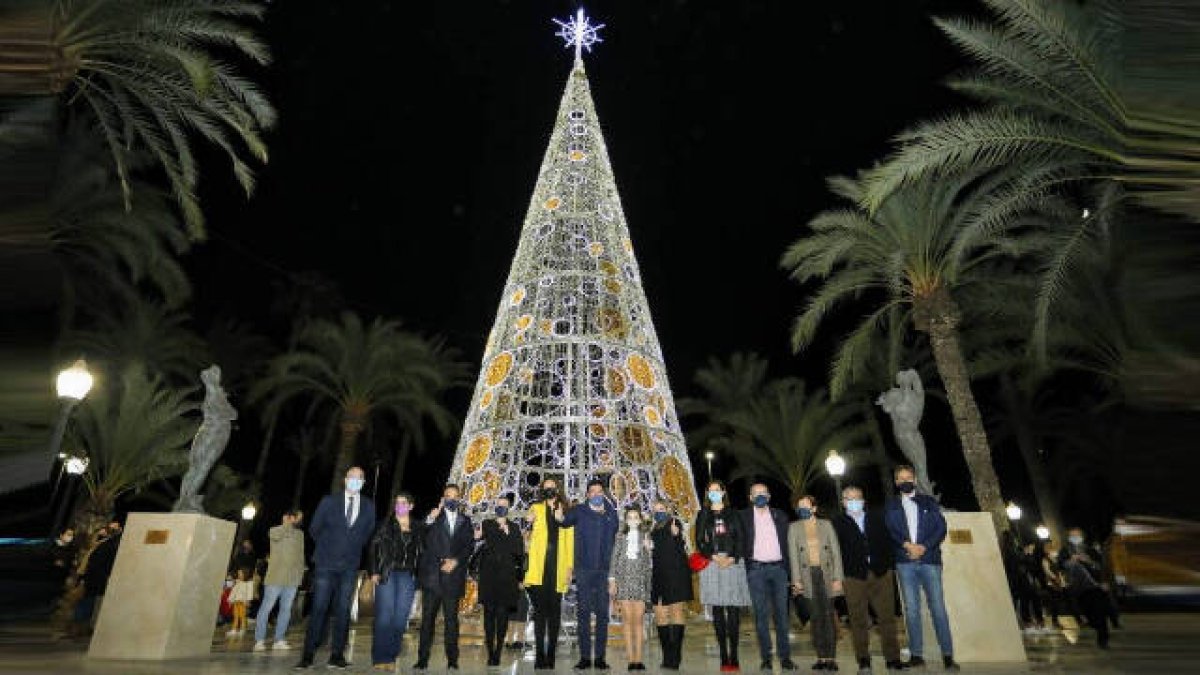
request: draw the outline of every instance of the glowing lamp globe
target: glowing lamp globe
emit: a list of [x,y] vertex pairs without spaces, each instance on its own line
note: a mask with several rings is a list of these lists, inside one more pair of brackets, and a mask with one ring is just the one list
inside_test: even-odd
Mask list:
[[79,359],[70,367],[60,372],[56,380],[56,388],[58,397],[75,401],[81,401],[90,390],[93,384],[93,377],[87,369],[84,359]]
[[838,477],[844,475],[846,468],[846,462],[835,450],[831,450],[825,462],[825,467],[827,471],[831,476]]
[[1022,509],[1016,504],[1010,501],[1005,509],[1007,515],[1010,520],[1015,521],[1019,520],[1022,516]]
[[709,451],[705,453],[705,459],[709,461],[712,461],[715,457],[715,453],[711,451]]
[[1050,532],[1049,528],[1044,525],[1039,525],[1035,528],[1035,532],[1039,540],[1044,541],[1048,540],[1050,537]]
[[248,521],[252,520],[256,517],[257,510],[253,503],[247,503],[243,508],[241,512],[242,519]]
[[68,456],[65,460],[64,467],[67,473],[73,475],[81,475],[86,472],[89,464],[88,458],[84,457]]

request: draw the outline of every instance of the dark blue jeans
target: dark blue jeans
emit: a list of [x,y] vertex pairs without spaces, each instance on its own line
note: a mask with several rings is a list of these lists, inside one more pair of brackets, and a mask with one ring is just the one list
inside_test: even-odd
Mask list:
[[761,564],[747,562],[747,579],[755,615],[755,624],[761,659],[766,660],[772,657],[769,621],[774,620],[776,635],[776,650],[780,659],[790,659],[790,646],[788,638],[789,626],[789,587],[788,572],[783,564]]
[[375,588],[375,613],[373,629],[372,660],[373,664],[393,664],[399,654],[403,635],[407,628],[411,613],[416,587],[416,582],[412,572],[393,570],[386,580]]
[[[604,570],[576,570],[575,577],[577,596],[577,630],[581,659],[605,660],[606,654],[608,625],[609,621],[610,601],[608,589],[608,572]],[[590,618],[595,615],[595,632],[594,655]]]
[[312,655],[320,643],[326,620],[331,622],[332,633],[331,655],[344,655],[348,636],[350,608],[358,570],[350,569],[345,570],[325,568],[316,568],[313,574],[311,593],[311,607],[304,648],[304,654]]
[[951,630],[944,602],[942,578],[942,566],[915,562],[896,564],[896,571],[904,603],[904,613],[910,653],[914,656],[923,657],[923,633],[921,617],[921,594],[923,590],[930,611],[933,627],[943,655],[948,656],[953,654],[953,648]]

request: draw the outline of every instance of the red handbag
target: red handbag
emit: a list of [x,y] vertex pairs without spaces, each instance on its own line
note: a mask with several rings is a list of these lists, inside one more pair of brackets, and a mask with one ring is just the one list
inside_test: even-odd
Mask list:
[[694,572],[699,572],[706,568],[710,564],[711,559],[697,552],[693,552],[688,559],[688,567]]

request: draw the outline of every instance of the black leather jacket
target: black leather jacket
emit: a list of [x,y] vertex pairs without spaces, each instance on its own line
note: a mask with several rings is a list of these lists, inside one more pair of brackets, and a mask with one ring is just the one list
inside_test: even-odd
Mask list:
[[414,518],[410,522],[410,532],[402,532],[395,518],[388,518],[377,530],[370,543],[367,569],[371,575],[379,575],[384,583],[392,570],[404,570],[416,573],[419,556],[424,549],[425,525]]

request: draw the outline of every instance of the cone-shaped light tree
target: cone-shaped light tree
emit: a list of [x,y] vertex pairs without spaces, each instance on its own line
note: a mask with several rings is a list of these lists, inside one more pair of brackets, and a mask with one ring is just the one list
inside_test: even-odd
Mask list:
[[600,39],[581,12],[569,21],[557,23],[576,54],[483,359],[483,364],[451,472],[451,480],[461,484],[470,510],[481,513],[500,495],[512,496],[515,511],[525,511],[544,477],[560,478],[569,497],[579,498],[592,477],[606,478],[618,505],[636,504],[646,508],[653,499],[662,497],[689,523],[698,507],[690,467],[664,365],[580,53]]

